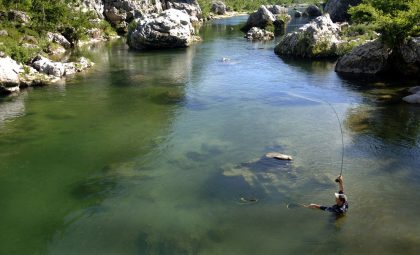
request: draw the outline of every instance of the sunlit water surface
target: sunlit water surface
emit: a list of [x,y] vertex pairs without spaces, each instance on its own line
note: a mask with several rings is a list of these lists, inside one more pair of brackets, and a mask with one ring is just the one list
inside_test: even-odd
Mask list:
[[[93,70],[71,78],[64,84],[28,90],[17,96],[0,99],[0,254],[333,254],[418,254],[420,250],[420,183],[420,108],[392,99],[407,87],[419,84],[402,81],[387,84],[382,82],[350,81],[339,77],[334,71],[334,63],[326,61],[313,62],[281,59],[273,53],[274,43],[254,43],[246,41],[239,29],[243,16],[207,24],[200,32],[204,41],[187,49],[145,52],[129,51],[122,41],[92,48],[87,51],[97,64]],[[346,216],[337,220],[326,212],[301,208],[289,209],[285,206],[290,202],[332,204],[337,187],[333,180],[340,170],[341,156],[341,135],[337,119],[327,101],[333,105],[342,121],[345,146],[344,177],[351,208]],[[274,151],[289,154],[295,159],[290,162],[281,162],[264,158],[265,153]],[[240,198],[259,199],[256,203],[245,204]]]

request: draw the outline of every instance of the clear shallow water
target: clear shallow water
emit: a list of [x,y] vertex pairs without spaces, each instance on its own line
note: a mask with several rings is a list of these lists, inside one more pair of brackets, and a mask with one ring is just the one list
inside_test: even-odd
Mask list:
[[[186,49],[167,51],[139,52],[129,51],[122,42],[88,50],[98,64],[92,71],[70,79],[66,84],[30,90],[18,96],[0,99],[0,254],[333,254],[418,254],[420,245],[419,193],[420,108],[385,99],[390,95],[399,94],[401,89],[392,85],[411,86],[417,82],[395,81],[388,90],[379,82],[345,80],[335,75],[332,62],[306,62],[282,59],[273,54],[274,43],[251,43],[242,38],[238,25],[244,17],[216,21],[200,30],[205,42]],[[345,187],[350,199],[350,210],[347,216],[338,220],[323,212],[299,208],[287,209],[285,204],[292,202],[332,204],[336,187],[333,179],[339,172],[341,154],[341,138],[337,121],[332,110],[323,100],[332,103],[343,121],[345,137]],[[264,153],[278,151],[294,156],[294,161],[289,163],[272,161],[263,158]],[[258,203],[246,205],[240,203],[240,197],[259,198]]]

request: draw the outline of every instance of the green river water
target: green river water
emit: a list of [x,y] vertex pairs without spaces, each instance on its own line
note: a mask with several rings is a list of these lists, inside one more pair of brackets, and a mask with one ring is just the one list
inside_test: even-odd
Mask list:
[[[85,51],[97,64],[92,70],[68,79],[65,84],[27,90],[19,95],[0,99],[0,254],[201,254],[420,254],[420,249],[420,144],[420,108],[396,100],[406,87],[418,85],[415,81],[380,82],[347,80],[334,73],[334,62],[285,60],[273,54],[274,43],[252,43],[245,40],[239,28],[245,16],[211,22],[200,30],[203,42],[186,49],[145,52],[130,51],[122,41],[89,48]],[[303,208],[287,209],[288,202],[332,204],[337,186],[333,181],[340,171],[341,155],[341,137],[338,123],[333,111],[325,101],[333,105],[342,121],[345,145],[344,174],[350,209],[345,217],[337,219],[325,212]],[[273,151],[281,152],[295,157],[290,163],[264,159],[264,154]],[[243,204],[240,197],[259,199],[257,203]]]

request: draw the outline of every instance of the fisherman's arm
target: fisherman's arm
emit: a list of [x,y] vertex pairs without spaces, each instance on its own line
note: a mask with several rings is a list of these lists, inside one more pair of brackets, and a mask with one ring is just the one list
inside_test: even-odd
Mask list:
[[319,209],[325,211],[331,212],[335,212],[334,208],[333,207],[329,207],[316,204],[311,204],[306,207],[314,209]]
[[339,193],[344,193],[344,181],[342,175],[341,175],[336,179],[338,180],[339,188]]

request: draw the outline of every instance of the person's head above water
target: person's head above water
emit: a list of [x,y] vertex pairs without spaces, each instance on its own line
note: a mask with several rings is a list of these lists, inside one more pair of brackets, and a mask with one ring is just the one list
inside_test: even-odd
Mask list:
[[347,200],[347,199],[346,195],[338,193],[335,193],[336,203],[338,205],[343,205]]

